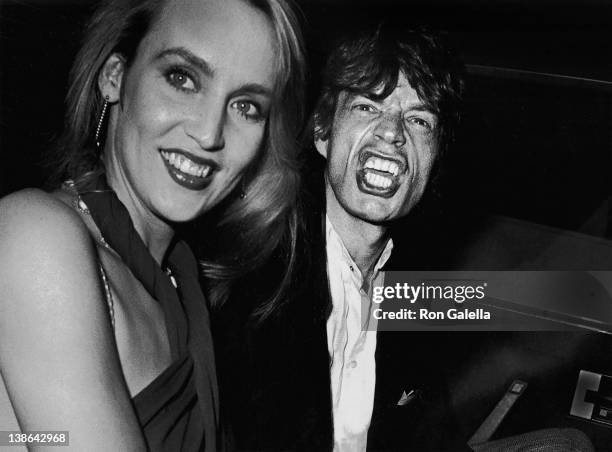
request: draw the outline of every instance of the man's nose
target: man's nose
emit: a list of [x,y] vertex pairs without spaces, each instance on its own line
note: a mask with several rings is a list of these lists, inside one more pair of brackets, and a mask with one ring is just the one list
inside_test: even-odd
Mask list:
[[400,114],[390,114],[382,117],[380,121],[377,125],[374,131],[374,134],[377,139],[385,141],[387,143],[399,148],[406,143],[406,138],[404,132],[403,121]]
[[196,110],[192,112],[185,127],[186,134],[193,139],[203,150],[210,151],[214,151],[221,150],[225,145],[224,137],[225,109],[225,104],[214,100],[210,100]]

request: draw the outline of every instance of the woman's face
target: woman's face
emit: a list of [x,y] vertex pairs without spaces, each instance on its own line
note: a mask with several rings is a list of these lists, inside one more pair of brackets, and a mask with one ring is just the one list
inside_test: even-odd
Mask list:
[[[262,141],[271,104],[275,75],[274,40],[271,25],[264,14],[240,0],[175,0],[167,2],[162,15],[142,41],[133,62],[126,69],[117,57],[114,65],[107,63],[105,70],[112,80],[113,67],[117,75],[119,103],[113,105],[105,152],[110,184],[119,193],[123,188],[136,204],[163,220],[177,222],[190,220],[213,207],[231,192],[257,154]],[[101,83],[102,93],[106,95],[105,84]]]

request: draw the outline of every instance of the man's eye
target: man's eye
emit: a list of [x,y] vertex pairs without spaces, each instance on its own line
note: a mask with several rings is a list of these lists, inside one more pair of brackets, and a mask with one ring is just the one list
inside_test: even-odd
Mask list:
[[236,101],[231,104],[231,107],[236,110],[238,114],[247,119],[256,121],[264,118],[261,113],[261,109],[257,105],[252,102],[248,101],[240,100],[241,101]]
[[169,84],[175,88],[181,91],[196,91],[197,89],[196,85],[192,77],[185,71],[181,69],[175,68],[167,72],[166,77]]
[[354,109],[361,112],[366,112],[373,113],[377,111],[377,110],[374,106],[367,104],[359,104],[355,105]]
[[406,120],[410,123],[426,129],[431,131],[432,127],[432,126],[429,121],[419,117],[410,117]]

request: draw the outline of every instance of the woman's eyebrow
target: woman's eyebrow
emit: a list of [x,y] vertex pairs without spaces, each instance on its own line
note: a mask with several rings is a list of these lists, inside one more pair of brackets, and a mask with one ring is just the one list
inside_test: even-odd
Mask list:
[[272,90],[260,84],[256,83],[249,83],[239,87],[234,93],[234,95],[247,94],[252,94],[259,95],[267,97],[272,97]]
[[154,60],[158,60],[164,58],[168,56],[177,56],[181,58],[190,64],[196,67],[202,71],[205,75],[209,77],[213,77],[215,72],[208,62],[201,58],[195,55],[184,47],[174,47],[162,51],[155,55]]
[[[161,51],[154,56],[154,60],[159,60],[171,56],[176,56],[184,60],[191,65],[196,67],[207,76],[212,78],[215,74],[215,71],[208,62],[194,54],[184,47],[173,47]],[[247,93],[256,94],[268,97],[272,97],[272,90],[258,83],[247,83],[236,90],[236,94],[243,94]]]

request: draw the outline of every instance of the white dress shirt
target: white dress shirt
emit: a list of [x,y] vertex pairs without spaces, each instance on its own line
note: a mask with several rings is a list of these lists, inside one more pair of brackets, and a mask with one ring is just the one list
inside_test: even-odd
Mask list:
[[[364,291],[364,283],[362,275],[330,221],[326,215],[326,235],[327,269],[333,308],[327,323],[327,335],[328,349],[331,360],[331,388],[333,404],[334,444],[334,452],[365,451],[367,444],[367,434],[372,414],[376,374],[375,369],[376,325],[368,324],[370,317],[372,286],[384,283],[384,274],[380,270],[388,259],[393,247],[392,239],[388,241],[374,268],[370,284],[365,285],[370,293]],[[365,316],[362,320],[362,309]]]

